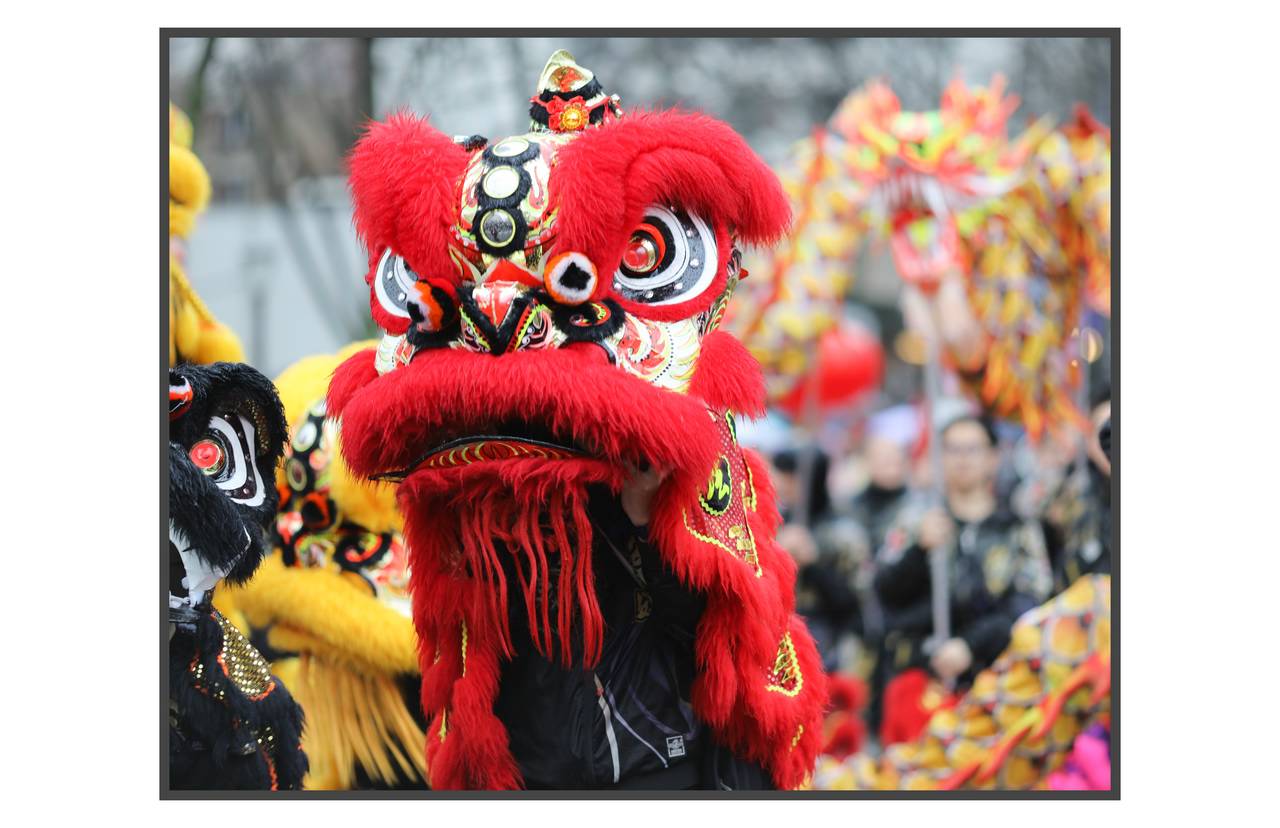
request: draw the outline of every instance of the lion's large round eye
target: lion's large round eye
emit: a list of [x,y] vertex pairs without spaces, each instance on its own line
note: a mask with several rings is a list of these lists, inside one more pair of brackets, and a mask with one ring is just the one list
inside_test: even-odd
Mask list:
[[234,501],[252,507],[260,506],[265,500],[267,487],[263,484],[256,462],[256,432],[253,423],[241,414],[228,413],[224,416],[212,416],[206,434],[189,448],[188,454],[193,464],[212,480],[215,485]]
[[718,268],[718,257],[714,231],[700,217],[682,210],[653,206],[647,211],[643,222],[633,230],[623,251],[621,264],[614,276],[613,288],[623,299],[653,305],[675,304],[694,298],[703,292],[713,281]]
[[646,222],[633,232],[622,257],[622,272],[634,278],[647,276],[657,269],[665,257],[666,251],[666,243],[660,230],[652,224]]
[[225,448],[217,440],[209,438],[197,442],[189,449],[189,456],[193,464],[207,476],[216,476],[225,468],[227,455]]
[[[429,320],[433,318],[432,310],[440,310],[433,305],[443,300],[430,296],[433,292],[425,279],[414,271],[405,259],[388,248],[380,260],[374,278],[374,291],[377,302],[389,315],[405,319],[412,319],[414,315],[410,305],[426,303],[427,309],[422,315]],[[430,324],[445,324],[444,313],[437,313]]]

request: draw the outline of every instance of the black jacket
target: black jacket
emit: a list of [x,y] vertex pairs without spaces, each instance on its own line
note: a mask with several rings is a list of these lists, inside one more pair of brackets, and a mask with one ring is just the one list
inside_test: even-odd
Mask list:
[[605,624],[603,655],[595,669],[582,668],[579,654],[571,670],[538,654],[529,635],[526,612],[518,600],[511,601],[510,624],[517,656],[503,665],[495,711],[509,732],[510,746],[528,788],[583,789],[613,787],[639,789],[758,789],[772,787],[762,768],[735,758],[714,744],[706,728],[695,718],[689,699],[695,671],[694,635],[705,601],[684,588],[647,541],[644,531],[632,526],[615,499],[602,492],[593,496],[591,508],[596,592]]
[[[990,665],[1008,644],[1013,623],[1022,614],[1050,597],[1051,577],[1042,535],[1037,523],[1024,521],[1002,508],[983,520],[969,524],[956,520],[956,535],[949,553],[951,634],[966,641],[974,657],[968,678]],[[878,556],[875,586],[886,616],[885,654],[892,674],[911,667],[927,666],[928,658],[922,647],[932,633],[931,576],[927,553],[904,526],[891,530]]]
[[1054,572],[1055,590],[1062,591],[1083,576],[1089,574],[1105,574],[1111,572],[1110,535],[1110,480],[1090,462],[1085,473],[1076,470],[1068,476],[1045,510],[1044,525]]

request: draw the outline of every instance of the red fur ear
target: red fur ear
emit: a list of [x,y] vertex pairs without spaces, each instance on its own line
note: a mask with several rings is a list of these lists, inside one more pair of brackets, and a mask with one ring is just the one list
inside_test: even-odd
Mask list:
[[560,150],[550,184],[551,197],[558,200],[557,249],[580,251],[593,261],[602,275],[600,292],[607,290],[632,230],[642,219],[646,208],[656,203],[672,203],[694,211],[718,227],[731,227],[741,239],[755,243],[770,243],[782,235],[790,222],[790,204],[775,174],[730,126],[702,114],[669,111],[629,113],[625,119],[592,128]]
[[[456,267],[449,255],[459,202],[458,190],[470,153],[428,124],[427,120],[407,113],[396,113],[383,122],[372,122],[354,147],[349,160],[349,185],[353,196],[356,228],[370,255],[370,268],[365,281],[370,282],[380,257],[388,247],[404,258],[415,272],[424,277],[457,281]],[[371,305],[375,320],[387,331],[402,333],[407,321],[385,313],[371,294]]]

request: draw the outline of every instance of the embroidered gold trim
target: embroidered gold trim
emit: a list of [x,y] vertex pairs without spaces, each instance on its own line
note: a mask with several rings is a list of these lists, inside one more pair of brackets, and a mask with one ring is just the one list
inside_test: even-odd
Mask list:
[[744,464],[746,468],[746,479],[743,483],[743,497],[744,503],[750,511],[755,512],[757,509],[757,496],[751,464],[744,459]]
[[253,701],[260,701],[275,689],[275,682],[266,659],[259,653],[231,622],[215,611],[214,615],[223,634],[223,649],[216,659],[227,678],[246,696]]
[[780,643],[774,666],[769,675],[767,690],[781,693],[789,697],[795,697],[801,691],[803,684],[803,678],[794,646],[789,631],[783,637]]
[[727,545],[714,537],[700,533],[689,523],[687,510],[681,510],[686,530],[697,539],[714,546],[728,553],[736,559],[754,567],[756,577],[763,577],[756,552],[754,538],[747,524],[740,524],[730,529],[730,536],[735,539],[739,551],[744,552],[746,557],[741,556]]

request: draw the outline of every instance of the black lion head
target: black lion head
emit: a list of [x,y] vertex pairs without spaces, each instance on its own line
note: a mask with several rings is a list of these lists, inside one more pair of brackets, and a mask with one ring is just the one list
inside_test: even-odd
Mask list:
[[242,582],[254,573],[266,550],[264,530],[274,516],[279,502],[274,475],[288,434],[282,406],[274,386],[263,374],[243,364],[217,363],[209,366],[183,365],[170,369],[170,472],[169,495],[170,615],[176,621],[207,601],[218,580]]

